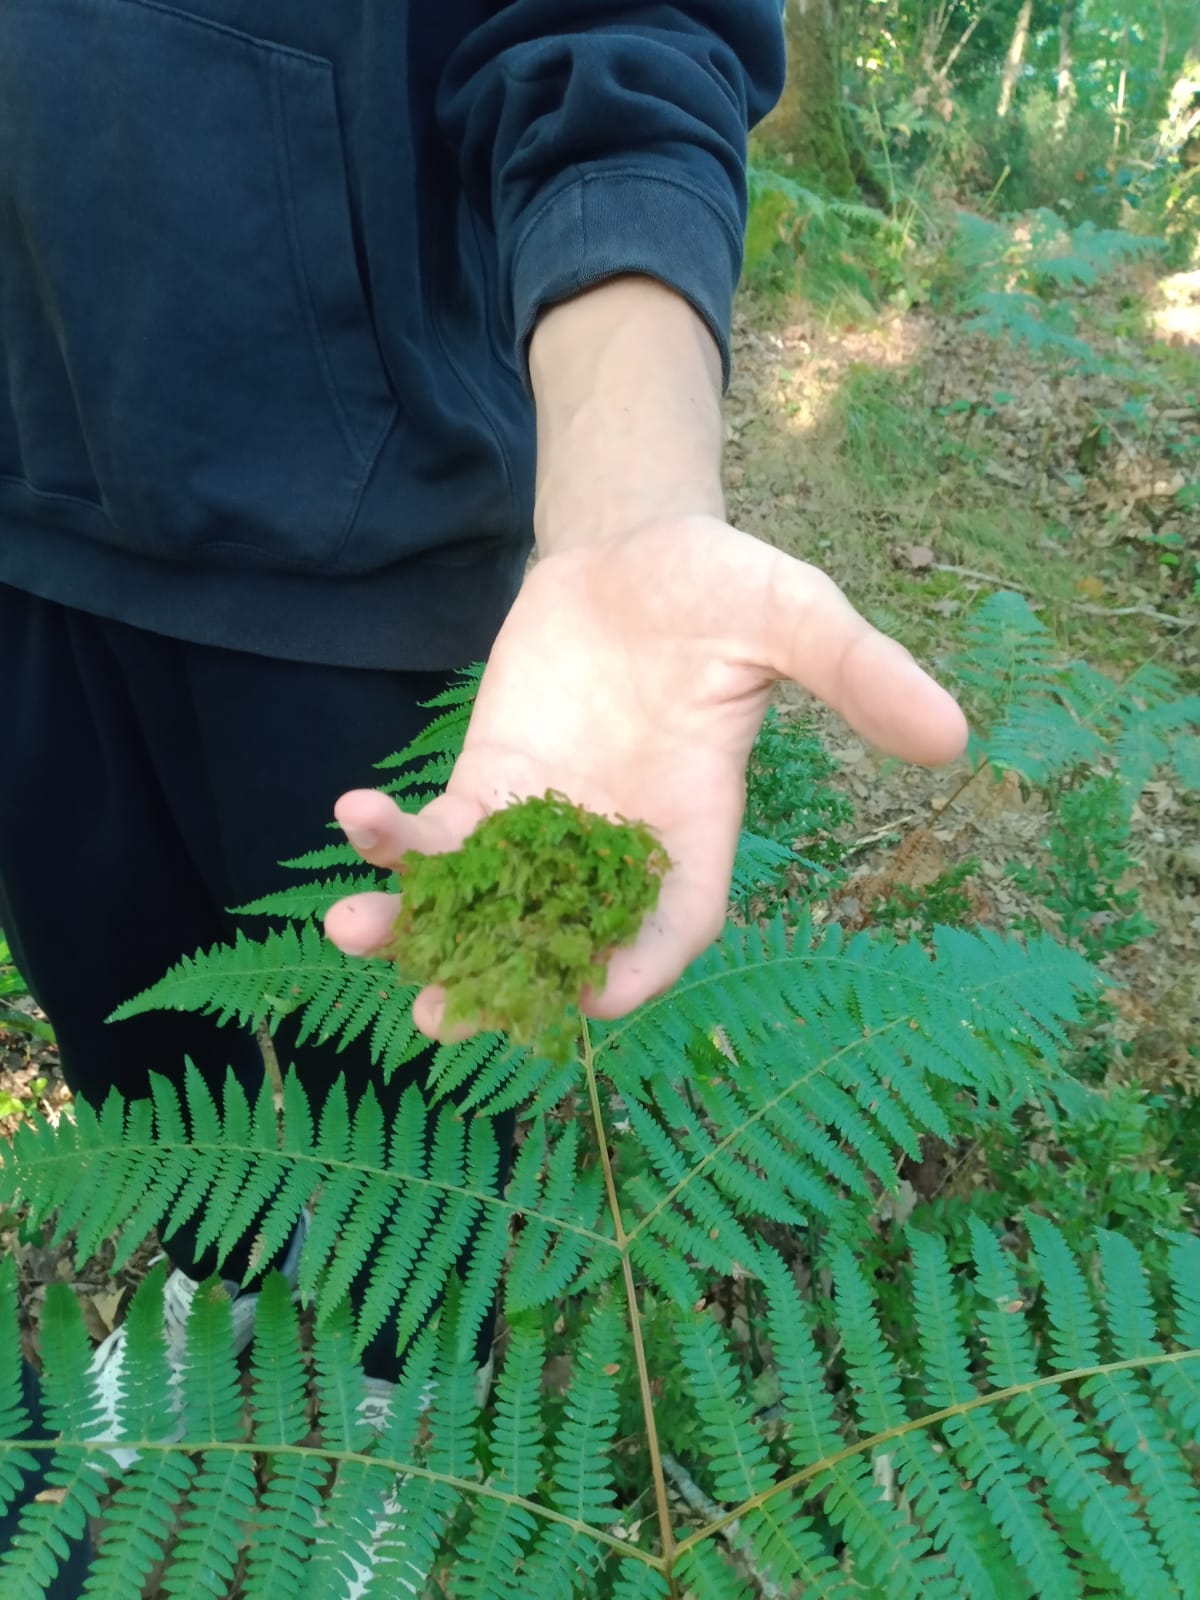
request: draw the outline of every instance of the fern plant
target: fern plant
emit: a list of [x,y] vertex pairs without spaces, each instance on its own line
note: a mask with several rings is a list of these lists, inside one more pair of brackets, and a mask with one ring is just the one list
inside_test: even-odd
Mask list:
[[813,190],[766,161],[752,161],[748,169],[748,221],[744,264],[748,279],[761,290],[788,293],[801,283],[808,303],[825,307],[873,305],[877,297],[873,277],[894,278],[906,241],[903,231],[883,212],[860,203]]
[[[1161,1304],[1135,1248],[1110,1233],[1080,1253],[1043,1217],[1026,1217],[1027,1246],[971,1219],[953,1262],[944,1241],[914,1230],[901,1276],[920,1359],[899,1359],[856,1243],[920,1145],[1037,1100],[1051,1115],[1079,1098],[1062,1053],[1096,979],[1083,957],[1051,940],[939,928],[930,942],[845,934],[791,908],[763,926],[733,927],[665,995],[619,1023],[584,1023],[568,1061],[549,1061],[496,1035],[437,1050],[426,1089],[409,1088],[390,1128],[370,1092],[352,1109],[341,1085],[314,1106],[293,1071],[250,1104],[231,1075],[218,1105],[197,1073],[154,1080],[152,1101],[107,1104],[20,1129],[0,1163],[0,1199],[84,1254],[116,1234],[118,1260],[195,1216],[223,1256],[253,1228],[259,1259],[270,1259],[312,1206],[298,1277],[303,1320],[283,1279],[267,1279],[246,1375],[235,1362],[229,1300],[216,1282],[196,1297],[180,1383],[169,1378],[161,1330],[161,1278],[149,1276],[129,1312],[128,1363],[118,1428],[101,1431],[85,1330],[69,1288],[48,1289],[40,1336],[48,1423],[37,1435],[20,1390],[15,1270],[0,1269],[0,1498],[13,1505],[35,1464],[49,1462],[49,1491],[23,1507],[19,1534],[0,1560],[0,1594],[36,1600],[90,1517],[103,1519],[88,1595],[136,1596],[158,1566],[166,1595],[434,1596],[729,1600],[760,1595],[993,1597],[1200,1596],[1195,1440],[1200,1422],[1200,1240],[1173,1234]],[[321,939],[316,920],[331,899],[376,877],[338,844],[298,864],[321,875],[249,909],[289,925],[188,959],[124,1011],[168,1004],[251,1025],[298,1014],[302,1037],[366,1039],[383,1075],[417,1054],[410,998],[385,962],[349,961]],[[408,805],[445,777],[470,704],[466,679],[431,732],[393,763],[395,792]],[[365,1426],[358,1353],[393,1313],[405,1367],[383,1432]],[[474,1365],[475,1337],[496,1294],[505,1313],[495,1393],[481,1409]],[[518,1109],[520,1141],[510,1180],[498,1194],[496,1115]],[[106,1491],[114,1444],[135,1450],[138,1460]]]
[[1200,789],[1200,695],[1184,693],[1176,675],[1150,661],[1119,683],[1081,661],[1064,661],[1051,634],[1021,595],[1003,590],[984,600],[969,620],[959,652],[950,659],[950,667],[983,714],[989,732],[972,736],[971,753],[998,771],[1011,771],[1034,786],[1049,788],[1098,766],[1113,768],[1130,807],[1157,769],[1167,769],[1183,789]]
[[1071,229],[1052,211],[1041,208],[998,222],[964,210],[959,212],[947,264],[959,309],[973,318],[967,327],[1027,347],[1034,353],[1071,362],[1087,370],[1114,370],[1077,331],[1077,319],[1063,295],[1073,289],[1087,288],[1125,263],[1157,249],[1162,241],[1083,223]]
[[0,1026],[6,1031],[23,1033],[51,1043],[55,1036],[49,1023],[28,1013],[26,1007],[30,1000],[25,982],[13,961],[7,940],[0,932]]

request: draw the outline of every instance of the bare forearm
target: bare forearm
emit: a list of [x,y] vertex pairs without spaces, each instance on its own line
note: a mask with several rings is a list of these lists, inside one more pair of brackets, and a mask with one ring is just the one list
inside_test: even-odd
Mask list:
[[681,296],[649,279],[626,276],[553,308],[540,321],[530,345],[530,366],[538,419],[538,476],[535,524],[539,551],[544,555],[621,534],[660,518],[694,514],[725,515],[720,472],[722,432],[720,355],[706,325]]

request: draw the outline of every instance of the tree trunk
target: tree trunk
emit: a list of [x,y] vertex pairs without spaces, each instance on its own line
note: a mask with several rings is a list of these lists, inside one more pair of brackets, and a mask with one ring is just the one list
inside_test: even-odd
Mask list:
[[1066,128],[1075,100],[1076,93],[1073,78],[1073,35],[1076,7],[1076,0],[1062,0],[1059,25],[1059,56],[1056,85],[1056,99],[1055,132],[1057,137],[1061,138]]
[[1119,151],[1123,134],[1128,135],[1128,126],[1125,110],[1129,73],[1130,51],[1130,29],[1127,22],[1123,28],[1121,63],[1118,80],[1116,103],[1113,118],[1113,152]]
[[997,116],[1002,119],[1006,117],[1012,104],[1018,77],[1023,60],[1032,18],[1033,0],[1022,0],[1003,70],[1000,95],[997,107]]
[[788,44],[788,75],[784,94],[778,107],[764,125],[761,136],[767,147],[790,162],[799,180],[817,184],[834,195],[846,197],[855,194],[843,123],[840,44],[840,0],[788,0],[785,20]]
[[1198,19],[1192,40],[1169,98],[1167,114],[1160,128],[1159,149],[1162,154],[1178,153],[1188,167],[1200,165],[1200,19]]

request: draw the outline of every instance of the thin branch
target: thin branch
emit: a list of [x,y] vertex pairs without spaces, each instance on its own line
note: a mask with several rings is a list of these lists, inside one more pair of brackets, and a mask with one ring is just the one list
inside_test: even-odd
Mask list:
[[[719,1535],[729,1548],[731,1554],[766,1600],[788,1600],[787,1592],[755,1566],[753,1554],[740,1541],[740,1524],[734,1521],[724,1524]],[[679,1462],[672,1457],[665,1456],[664,1466],[680,1496],[692,1511],[712,1522],[722,1516],[722,1508],[704,1493]]]
[[[1173,615],[1146,605],[1115,607],[1083,602],[1063,601],[1061,604],[1074,611],[1098,616],[1113,617],[1137,615],[1177,627],[1186,628],[1194,627],[1200,619]],[[956,575],[987,583],[1028,596],[1037,596],[1036,590],[1004,577],[955,564],[933,563],[928,570]]]
[[591,1033],[585,1022],[583,1033],[584,1050],[583,1061],[594,1126],[617,1247],[621,1253],[631,1334],[653,1480],[662,1554],[671,1595],[674,1600],[678,1592],[671,1570],[676,1544],[668,1498],[650,1376],[644,1346],[632,1262],[608,1147],[607,1131],[604,1123]]
[[997,0],[987,0],[969,24],[938,70],[940,76],[947,78],[957,58],[983,20],[995,4]]
[[1143,616],[1155,621],[1185,629],[1195,627],[1199,618],[1182,617],[1159,611],[1149,606],[1139,605],[1112,608],[1103,605],[1067,602],[1070,609],[1092,615],[1112,617],[1134,615]]
[[902,832],[911,825],[920,821],[924,813],[912,812],[893,820],[850,842],[844,849],[843,859],[847,859],[889,839],[893,835]]
[[1010,590],[1028,595],[1035,591],[1008,578],[959,565],[943,563],[933,563],[929,570],[961,576],[996,585],[1003,589]]

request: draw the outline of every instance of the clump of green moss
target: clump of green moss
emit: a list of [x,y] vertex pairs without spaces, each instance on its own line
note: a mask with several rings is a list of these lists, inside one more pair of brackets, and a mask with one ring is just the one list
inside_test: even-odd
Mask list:
[[647,913],[654,909],[669,859],[648,825],[594,815],[553,790],[494,812],[453,852],[436,855],[406,854],[399,865],[402,895],[392,952],[403,980],[445,987],[447,1026],[465,1022],[496,1029],[554,1059],[565,1059],[571,1047],[582,991],[603,988],[609,959],[617,948],[633,942]]

